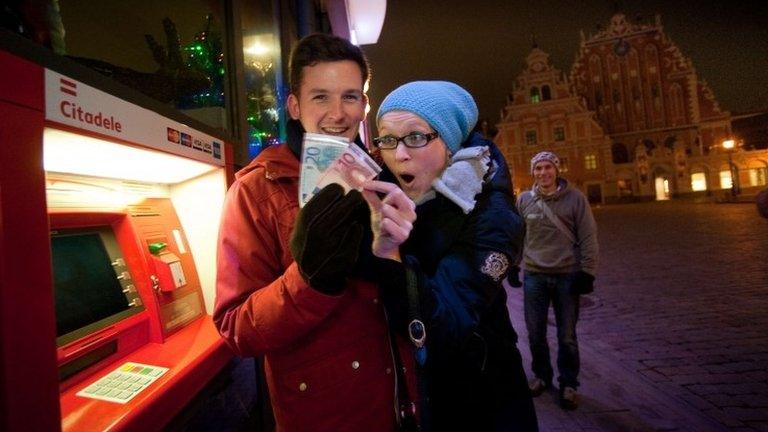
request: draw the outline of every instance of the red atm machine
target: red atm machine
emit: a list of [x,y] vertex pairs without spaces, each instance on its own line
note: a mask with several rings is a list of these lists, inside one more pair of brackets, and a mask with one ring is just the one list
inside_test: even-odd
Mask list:
[[6,431],[161,430],[232,358],[210,319],[214,295],[216,239],[222,202],[232,172],[230,147],[220,139],[114,95],[40,63],[0,49],[0,333],[0,429]]

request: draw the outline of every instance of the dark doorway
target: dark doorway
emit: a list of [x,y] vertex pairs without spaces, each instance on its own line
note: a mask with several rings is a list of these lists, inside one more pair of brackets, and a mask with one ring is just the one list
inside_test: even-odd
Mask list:
[[602,204],[602,188],[600,184],[591,184],[587,186],[587,193],[588,201],[592,204]]

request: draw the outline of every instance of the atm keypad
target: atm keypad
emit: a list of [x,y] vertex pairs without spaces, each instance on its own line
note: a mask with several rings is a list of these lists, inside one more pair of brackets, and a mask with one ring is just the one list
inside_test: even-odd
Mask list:
[[77,393],[78,396],[86,397],[120,403],[126,403],[168,371],[168,368],[129,362],[119,367]]

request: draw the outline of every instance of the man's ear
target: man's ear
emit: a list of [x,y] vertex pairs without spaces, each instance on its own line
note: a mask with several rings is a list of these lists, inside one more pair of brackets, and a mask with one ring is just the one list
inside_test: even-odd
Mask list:
[[292,93],[287,97],[286,104],[288,112],[292,119],[296,120],[300,120],[300,110],[298,97]]

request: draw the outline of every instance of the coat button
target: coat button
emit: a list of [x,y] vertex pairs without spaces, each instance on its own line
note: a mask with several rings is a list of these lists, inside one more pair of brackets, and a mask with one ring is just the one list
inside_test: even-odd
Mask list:
[[299,386],[299,390],[303,392],[307,390],[308,387],[306,383],[302,382]]
[[379,303],[379,299],[378,298],[374,298],[373,301],[374,304],[378,304]]
[[392,369],[388,367],[385,371],[388,375],[392,373]]
[[358,361],[353,361],[351,364],[352,368],[356,370],[359,369],[360,365]]

